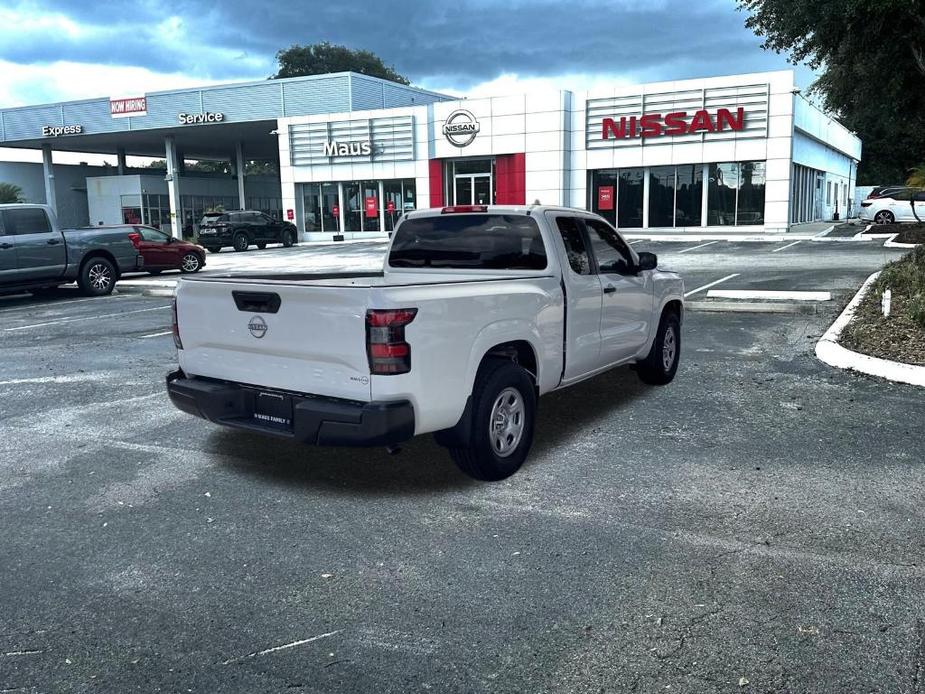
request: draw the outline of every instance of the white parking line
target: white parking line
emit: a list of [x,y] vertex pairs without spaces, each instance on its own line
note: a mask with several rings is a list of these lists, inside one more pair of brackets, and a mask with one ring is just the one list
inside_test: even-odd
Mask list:
[[798,240],[793,242],[789,244],[772,250],[771,252],[774,253],[782,251],[801,243],[802,242]]
[[777,300],[805,301],[831,301],[831,293],[818,291],[784,291],[762,290],[710,290],[707,298],[750,299]]
[[112,300],[120,298],[128,298],[124,295],[118,296],[100,297],[96,297],[59,301],[51,300],[40,303],[31,303],[27,305],[19,306],[14,306],[0,310],[0,314],[19,310],[25,310],[34,311],[38,309],[52,309],[62,305],[90,301],[99,301],[107,299]]
[[50,325],[90,320],[96,320],[116,317],[144,312],[169,309],[170,305],[152,308],[140,309],[131,311],[119,312],[102,315],[68,318],[64,318],[57,320],[3,329],[4,332],[25,330]]
[[684,253],[692,251],[714,244],[720,242],[717,240],[713,240],[715,241],[710,241],[699,245],[694,247],[689,248],[679,251],[679,253]]
[[167,331],[144,335],[139,336],[141,340],[144,339],[170,335],[172,334],[172,329]]
[[692,290],[685,293],[685,298],[692,295],[700,292],[709,288],[736,277],[741,273],[735,273],[730,275]]

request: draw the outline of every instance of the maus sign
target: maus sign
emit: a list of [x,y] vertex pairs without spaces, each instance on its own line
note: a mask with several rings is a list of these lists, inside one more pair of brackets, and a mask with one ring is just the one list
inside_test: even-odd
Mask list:
[[744,129],[745,117],[745,108],[739,107],[734,114],[730,109],[721,108],[714,113],[703,109],[692,113],[682,111],[665,114],[657,113],[649,113],[639,116],[622,116],[617,120],[613,118],[603,118],[601,131],[602,140],[640,137],[647,138],[727,131],[740,131]]
[[333,157],[362,156],[370,156],[372,152],[372,147],[371,142],[367,141],[353,142],[344,142],[328,141],[323,146],[324,156]]

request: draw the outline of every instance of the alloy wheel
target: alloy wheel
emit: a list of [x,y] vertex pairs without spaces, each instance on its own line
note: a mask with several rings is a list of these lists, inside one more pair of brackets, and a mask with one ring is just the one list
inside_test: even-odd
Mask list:
[[675,330],[673,326],[669,326],[663,338],[663,348],[662,352],[663,364],[666,373],[670,371],[675,361],[677,353],[677,340]]
[[106,264],[98,263],[93,265],[89,268],[88,275],[90,286],[97,291],[104,291],[108,289],[112,282],[112,274],[110,269]]
[[183,271],[188,272],[194,272],[199,269],[200,263],[198,256],[192,253],[189,253],[183,257],[181,266]]

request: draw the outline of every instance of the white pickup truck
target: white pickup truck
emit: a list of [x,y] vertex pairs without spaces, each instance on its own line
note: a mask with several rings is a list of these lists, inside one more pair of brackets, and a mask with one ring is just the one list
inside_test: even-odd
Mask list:
[[394,446],[417,435],[432,432],[466,474],[481,480],[498,480],[513,474],[526,459],[532,442],[538,397],[622,365],[633,365],[645,383],[668,384],[678,368],[683,312],[683,282],[676,274],[658,269],[654,253],[636,253],[604,219],[587,211],[539,206],[464,206],[411,212],[397,225],[381,272],[354,274],[290,274],[182,277],[177,286],[173,327],[180,368],[166,377],[169,396],[179,409],[219,424],[319,445]]

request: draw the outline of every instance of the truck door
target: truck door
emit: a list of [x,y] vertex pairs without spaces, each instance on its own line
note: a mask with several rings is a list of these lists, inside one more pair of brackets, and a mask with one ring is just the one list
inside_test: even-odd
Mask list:
[[15,236],[15,252],[18,269],[17,276],[23,281],[58,277],[64,273],[66,266],[66,250],[62,233],[52,227],[45,210],[39,207],[8,208],[2,211],[5,234]]
[[562,262],[567,297],[565,365],[563,380],[567,381],[587,374],[600,367],[602,290],[600,282],[595,274],[581,219],[575,216],[549,212],[547,217],[554,232],[558,232],[564,244],[566,258]]
[[603,304],[601,318],[601,364],[610,364],[632,358],[642,349],[648,340],[649,323],[652,319],[653,303],[652,281],[647,272],[636,274],[635,269],[636,259],[629,247],[618,233],[606,223],[598,219],[586,218],[585,222],[597,268],[598,277],[603,295]]
[[17,272],[17,266],[15,248],[15,239],[11,234],[7,234],[4,229],[2,214],[0,214],[0,284],[14,283]]

